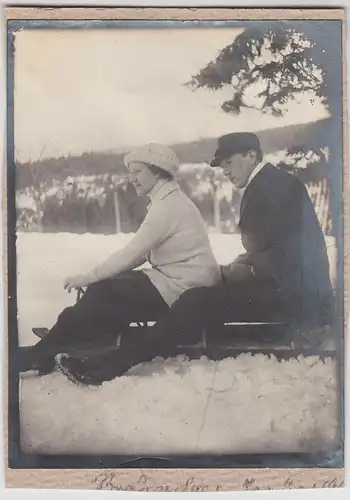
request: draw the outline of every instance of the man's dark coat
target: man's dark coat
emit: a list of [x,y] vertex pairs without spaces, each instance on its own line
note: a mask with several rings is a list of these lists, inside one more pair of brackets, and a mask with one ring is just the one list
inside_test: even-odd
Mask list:
[[247,253],[244,260],[252,265],[257,278],[272,278],[284,296],[290,311],[310,323],[327,321],[332,307],[332,288],[329,273],[329,265],[325,240],[313,205],[304,184],[295,176],[270,164],[266,164],[252,180],[246,189],[241,202],[239,227],[241,232],[243,245]]

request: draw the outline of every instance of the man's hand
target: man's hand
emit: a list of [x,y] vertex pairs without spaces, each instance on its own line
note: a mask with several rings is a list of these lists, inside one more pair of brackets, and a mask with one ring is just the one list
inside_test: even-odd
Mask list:
[[247,253],[243,253],[243,254],[238,255],[232,263],[228,265],[230,266],[238,264],[246,264],[247,258]]
[[64,281],[64,289],[65,289],[70,293],[72,289],[78,289],[82,287],[86,286],[89,284],[87,279],[85,275],[75,275],[77,276],[73,276],[67,277]]
[[248,264],[236,261],[231,264],[221,267],[223,279],[227,283],[235,283],[249,279],[254,275],[254,271],[252,267]]

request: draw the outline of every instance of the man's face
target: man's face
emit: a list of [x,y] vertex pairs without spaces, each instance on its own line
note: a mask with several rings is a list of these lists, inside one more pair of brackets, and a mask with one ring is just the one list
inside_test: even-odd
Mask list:
[[227,158],[221,161],[220,165],[223,170],[224,175],[228,177],[231,182],[233,183],[236,188],[240,189],[245,187],[248,181],[249,177],[253,170],[257,162],[256,153],[255,151],[250,151],[246,154],[238,153],[234,154]]

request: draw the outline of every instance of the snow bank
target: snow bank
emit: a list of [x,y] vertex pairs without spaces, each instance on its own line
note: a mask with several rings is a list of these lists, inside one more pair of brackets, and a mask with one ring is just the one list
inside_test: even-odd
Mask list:
[[[310,451],[316,448],[328,449],[334,442],[338,427],[337,412],[336,365],[330,358],[324,363],[315,358],[299,359],[282,362],[262,356],[241,355],[237,358],[214,362],[205,358],[191,362],[180,357],[164,361],[157,359],[135,368],[125,376],[93,389],[73,386],[57,372],[40,378],[26,375],[21,379],[20,398],[22,444],[24,451],[42,453],[134,453],[141,454],[214,452],[219,453],[282,451]],[[19,339],[21,345],[32,344],[37,340],[31,332],[32,325],[50,326],[64,307],[75,300],[75,295],[69,295],[62,289],[62,281],[65,275],[79,272],[94,265],[128,240],[132,235],[107,236],[60,234],[23,234],[18,235],[17,245],[18,259],[18,291]],[[240,238],[232,235],[212,235],[211,240],[216,257],[220,263],[227,263],[242,251]],[[330,256],[335,248],[330,244]]]
[[334,445],[338,428],[335,365],[330,359],[324,363],[314,358],[278,362],[265,356],[240,355],[237,359],[226,359],[219,362],[209,361],[205,358],[189,362],[180,357],[165,361],[158,359],[134,368],[128,375],[92,389],[74,386],[57,373],[42,377],[23,378],[21,388],[21,417],[22,445],[25,452],[50,453],[123,453],[127,454],[273,452],[327,450]]

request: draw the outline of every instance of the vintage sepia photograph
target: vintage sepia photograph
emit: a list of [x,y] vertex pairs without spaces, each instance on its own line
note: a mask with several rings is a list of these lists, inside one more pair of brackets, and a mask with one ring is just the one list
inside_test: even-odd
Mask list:
[[21,468],[172,467],[343,467],[344,427],[343,391],[344,267],[342,20],[334,19],[280,19],[265,20],[189,21],[143,20],[8,20],[8,261],[9,283],[8,347],[9,371],[9,464]]

